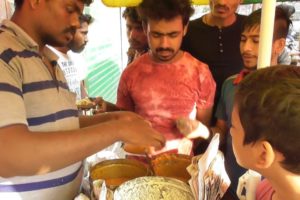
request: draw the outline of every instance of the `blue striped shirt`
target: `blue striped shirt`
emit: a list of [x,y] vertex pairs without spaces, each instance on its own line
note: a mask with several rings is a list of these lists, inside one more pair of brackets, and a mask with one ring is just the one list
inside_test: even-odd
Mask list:
[[[28,126],[29,130],[43,132],[70,130],[79,129],[78,111],[75,104],[75,94],[69,91],[62,71],[55,63],[56,58],[55,54],[45,47],[43,54],[50,60],[53,61],[56,79],[54,79],[44,63],[39,53],[38,45],[22,29],[12,22],[8,20],[4,20],[0,28],[0,103],[1,107],[0,112],[0,127],[16,124],[23,124]],[[0,199],[15,199],[19,196],[22,200],[27,199],[45,199],[49,198],[60,199],[69,199],[75,195],[79,188],[80,180],[79,173],[81,164],[80,162],[66,168],[44,175],[26,177],[0,178]],[[59,192],[62,188],[68,192]]]

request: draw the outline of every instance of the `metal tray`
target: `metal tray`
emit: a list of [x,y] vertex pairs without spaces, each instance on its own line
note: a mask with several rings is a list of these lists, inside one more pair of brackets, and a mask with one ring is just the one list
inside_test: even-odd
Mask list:
[[106,184],[109,188],[113,189],[115,188],[124,182],[138,177],[144,176],[148,176],[153,174],[149,166],[141,162],[135,160],[123,159],[115,159],[113,160],[106,160],[99,163],[94,166],[90,169],[90,176],[91,182],[95,180],[102,179],[106,180]]
[[176,179],[165,177],[151,176],[153,177],[140,177],[126,182],[122,184],[115,190],[114,195],[114,200],[171,200],[194,200],[193,195],[189,186],[185,183]]

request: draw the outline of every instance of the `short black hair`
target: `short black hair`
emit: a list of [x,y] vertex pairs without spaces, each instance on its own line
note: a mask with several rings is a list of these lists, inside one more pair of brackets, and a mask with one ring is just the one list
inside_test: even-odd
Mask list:
[[[24,2],[24,0],[14,0],[15,7],[16,11],[18,9],[20,9]],[[89,6],[93,1],[94,0],[81,0],[85,5]]]
[[143,0],[138,7],[139,11],[140,16],[141,15],[143,22],[147,23],[148,18],[149,19],[156,20],[166,19],[164,20],[170,20],[174,18],[174,17],[181,16],[182,18],[183,25],[187,25],[189,21],[190,16],[194,13],[194,9],[191,5],[191,1],[189,0]]
[[137,8],[135,7],[126,7],[126,8],[123,13],[122,16],[124,19],[129,18],[132,22],[137,23],[142,23],[141,20],[140,16],[138,15]]
[[299,132],[300,128],[300,68],[296,66],[277,65],[255,71],[246,76],[244,80],[239,85],[235,95],[235,99],[234,103],[237,107],[241,123],[245,133],[243,144],[251,144],[261,140],[265,140],[269,142],[275,150],[281,153],[284,157],[284,159],[281,163],[282,167],[293,173],[300,174],[300,159],[299,155],[300,143],[300,136]]
[[[273,40],[276,40],[282,38],[286,38],[288,34],[289,28],[292,23],[291,19],[290,19],[288,14],[282,7],[278,6],[277,6],[275,10],[274,30],[273,35]],[[258,9],[250,14],[251,15],[247,16],[243,23],[242,30],[242,31],[247,30],[249,30],[255,27],[260,26],[261,21],[261,17],[262,9]]]
[[23,4],[24,0],[14,0],[15,9],[17,9],[21,8],[22,4]]

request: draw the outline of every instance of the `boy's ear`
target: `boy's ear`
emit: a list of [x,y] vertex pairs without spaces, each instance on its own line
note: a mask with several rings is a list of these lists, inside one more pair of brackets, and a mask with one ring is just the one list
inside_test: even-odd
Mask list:
[[38,0],[30,0],[29,3],[30,1],[30,6],[33,8],[35,8],[39,5],[40,1]]
[[279,56],[285,47],[286,41],[286,39],[285,38],[281,38],[277,40],[276,39],[275,50],[274,48],[276,55],[277,55]]
[[268,168],[272,165],[275,160],[276,155],[274,150],[270,143],[267,141],[259,141],[261,142],[257,142],[256,151],[257,153],[256,162],[254,165],[255,168],[258,169],[264,169]]

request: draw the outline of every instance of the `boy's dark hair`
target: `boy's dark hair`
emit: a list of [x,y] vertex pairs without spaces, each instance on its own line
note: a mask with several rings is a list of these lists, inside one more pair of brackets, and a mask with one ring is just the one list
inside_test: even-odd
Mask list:
[[149,19],[156,20],[166,19],[164,20],[170,20],[174,18],[175,17],[180,16],[182,17],[183,25],[187,25],[189,21],[190,16],[194,13],[194,9],[192,8],[190,0],[143,0],[138,7],[139,9],[139,14],[141,15],[143,22],[147,23],[148,18]]
[[[289,27],[292,23],[287,12],[283,9],[282,8],[277,6],[275,12],[274,30],[273,35],[273,41],[274,41],[281,38],[286,38],[288,34],[289,28]],[[263,10],[259,9],[250,14],[243,22],[242,31],[246,30],[250,30],[255,27],[260,26],[261,20],[261,15],[262,11]]]
[[17,9],[21,8],[22,4],[23,4],[24,0],[14,0],[15,9]]
[[241,123],[245,132],[244,144],[249,144],[254,143],[259,140],[265,140],[269,142],[275,150],[283,154],[284,158],[281,164],[283,168],[293,173],[300,174],[300,155],[299,157],[300,142],[300,68],[295,66],[278,65],[278,66],[269,67],[264,69],[260,69],[248,75],[239,85],[235,97],[235,105],[237,106]]
[[136,9],[136,7],[126,7],[126,8],[123,13],[122,16],[124,19],[129,18],[132,22],[141,24],[142,22],[141,23],[141,18],[140,18]]
[[[24,0],[14,0],[15,9],[17,10],[20,9],[24,2]],[[81,0],[85,5],[89,6],[93,1],[94,0]]]

